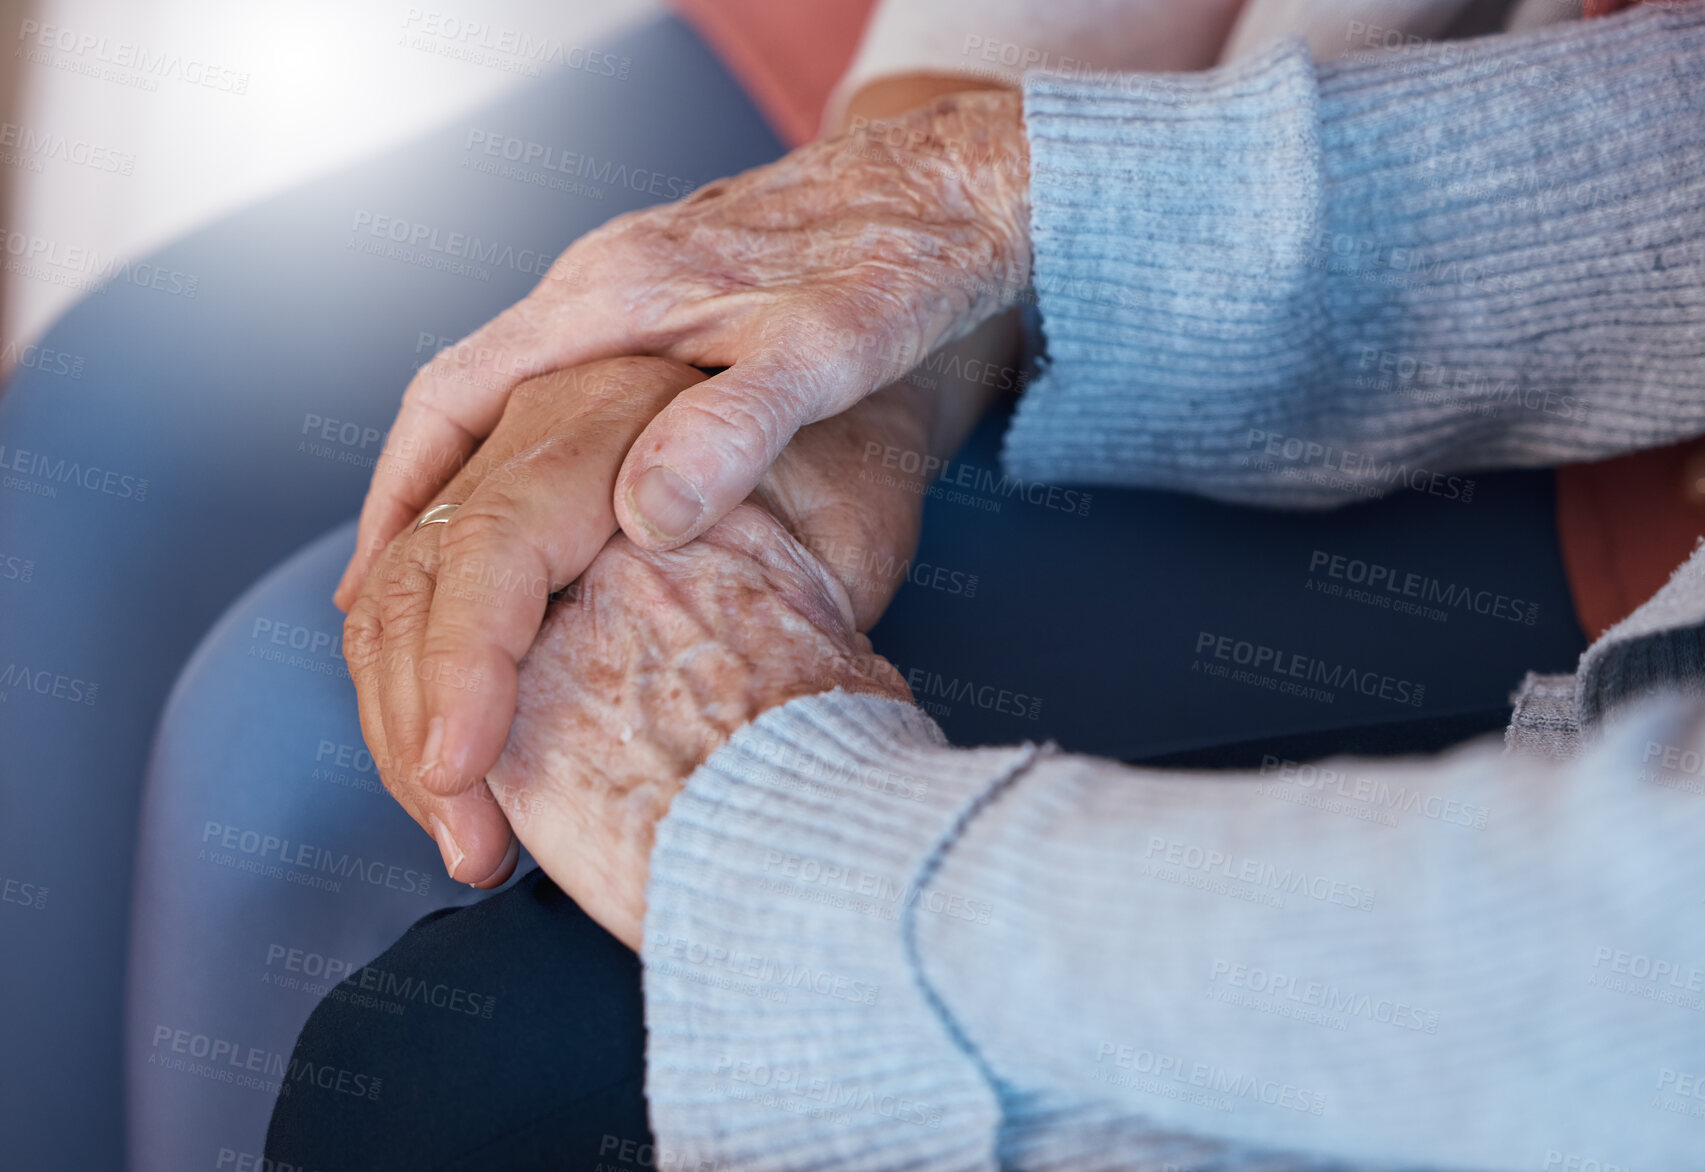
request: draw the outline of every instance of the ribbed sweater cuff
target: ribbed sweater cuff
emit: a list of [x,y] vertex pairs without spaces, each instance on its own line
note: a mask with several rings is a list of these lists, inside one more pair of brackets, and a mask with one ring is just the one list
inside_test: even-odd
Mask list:
[[1126,75],[1119,86],[1032,73],[1025,83],[1025,114],[1031,161],[1033,276],[1050,357],[1042,375],[1026,392],[1005,439],[1005,461],[1023,477],[1161,485],[1220,470],[1228,440],[1286,416],[1286,396],[1308,385],[1309,339],[1318,328],[1318,271],[1307,263],[1323,216],[1316,74],[1307,50],[1295,42],[1229,67],[1188,75]]
[[1025,82],[1034,274],[1048,363],[1022,400],[1005,442],[1008,469],[1026,479],[1160,487],[1264,504],[1326,505],[1408,489],[1463,504],[1473,499],[1473,469],[1557,464],[1672,442],[1705,430],[1698,289],[1705,273],[1698,242],[1705,211],[1705,4],[1645,5],[1621,15],[1522,35],[1422,46],[1315,65],[1300,41],[1201,76],[1124,75],[1107,82],[1034,75]]
[[913,922],[918,915],[975,915],[968,901],[930,888],[929,877],[941,854],[991,789],[1029,762],[1033,749],[953,750],[928,716],[909,704],[838,692],[792,701],[746,726],[693,775],[660,826],[652,860],[642,955],[648,1034],[647,1097],[659,1150],[676,1167],[792,1170],[806,1167],[992,1169],[1000,1114],[996,1094],[944,1021],[914,966]]

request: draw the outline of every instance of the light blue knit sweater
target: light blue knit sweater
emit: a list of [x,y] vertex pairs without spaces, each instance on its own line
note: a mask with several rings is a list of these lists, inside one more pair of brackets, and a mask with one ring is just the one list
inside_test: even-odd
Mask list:
[[[1400,1167],[1670,1171],[1705,1168],[1705,710],[1702,703],[1705,554],[1698,554],[1652,602],[1589,650],[1575,678],[1529,679],[1509,739],[1544,756],[1473,745],[1436,761],[1353,763],[1213,778],[1122,767],[1035,747],[953,750],[916,708],[839,693],[792,702],[749,725],[695,774],[659,829],[645,931],[649,1098],[661,1169],[1039,1169]],[[1705,432],[1705,2],[1519,37],[1437,45],[1317,67],[1298,46],[1213,74],[1099,87],[1040,77],[1026,83],[1036,272],[1050,365],[1022,403],[1007,439],[1007,464],[1024,477],[1161,486],[1262,503],[1321,506],[1464,470],[1589,458]]]

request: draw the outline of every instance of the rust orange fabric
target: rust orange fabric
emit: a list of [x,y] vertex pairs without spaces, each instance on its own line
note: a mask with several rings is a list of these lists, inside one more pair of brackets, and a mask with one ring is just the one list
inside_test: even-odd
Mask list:
[[[1666,582],[1674,569],[1687,559],[1705,528],[1700,494],[1692,489],[1705,449],[1698,440],[1683,444],[1559,469],[1556,480],[1556,513],[1563,558],[1578,619],[1587,635],[1594,638],[1629,614]],[[1585,15],[1594,18],[1632,6],[1639,0],[1586,0]]]

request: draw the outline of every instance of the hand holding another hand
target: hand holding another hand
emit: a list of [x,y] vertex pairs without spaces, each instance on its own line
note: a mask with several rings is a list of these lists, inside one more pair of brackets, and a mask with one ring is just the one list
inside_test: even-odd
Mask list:
[[965,335],[1019,293],[1029,278],[1028,161],[1019,94],[991,91],[955,95],[799,149],[772,164],[708,185],[682,201],[619,216],[573,243],[529,296],[424,368],[409,386],[362,512],[357,550],[335,596],[342,607],[351,603],[380,549],[415,518],[503,415],[506,401],[526,372],[553,370],[624,355],[649,354],[727,370],[680,394],[621,453],[613,506],[625,533],[643,548],[668,548],[690,540],[747,497],[798,428],[844,410],[900,376],[941,344]]
[[[966,421],[908,383],[886,388],[847,412],[804,429],[777,460],[734,526],[674,551],[645,552],[616,534],[607,488],[626,443],[672,397],[705,376],[677,362],[643,358],[612,360],[536,378],[516,389],[494,434],[437,500],[460,505],[451,521],[398,535],[368,577],[346,623],[345,654],[357,687],[364,733],[391,794],[438,840],[451,876],[487,888],[508,879],[517,855],[506,810],[493,803],[485,778],[515,775],[514,748],[523,747],[526,777],[600,776],[617,792],[654,792],[648,785],[675,785],[745,719],[794,695],[857,684],[876,668],[822,673],[818,659],[864,663],[870,650],[859,631],[873,624],[901,583],[918,534],[923,487],[866,475],[871,447],[927,450],[933,441],[955,443]],[[709,649],[715,670],[676,679],[676,692],[663,685],[682,657]],[[790,658],[790,613],[819,633],[810,655]],[[589,562],[574,600],[548,600]],[[537,708],[539,695],[553,695],[575,713]],[[613,827],[610,850],[635,840],[630,828]],[[632,745],[609,733],[616,710]],[[583,499],[607,502],[604,509],[563,506]],[[570,816],[553,840],[586,823]],[[461,755],[449,755],[451,721]],[[577,792],[587,802],[601,792],[594,786]]]
[[692,771],[744,724],[788,700],[838,688],[910,701],[910,693],[899,675],[856,629],[846,591],[830,572],[760,505],[740,505],[694,543],[671,551],[644,551],[623,536],[615,537],[568,596],[552,604],[538,640],[521,665],[518,712],[503,757],[489,775],[490,790],[536,861],[589,915],[632,948],[639,948],[654,828]]
[[503,882],[513,869],[515,851],[509,826],[483,786],[484,771],[498,758],[515,709],[516,665],[533,643],[551,594],[578,576],[617,531],[608,488],[628,444],[671,397],[703,375],[676,362],[641,358],[598,363],[533,378],[516,389],[490,437],[432,502],[459,505],[449,523],[407,529],[387,542],[353,600],[344,629],[344,653],[357,691],[363,734],[390,792],[439,842],[450,876],[481,887]]
[[[879,513],[858,479],[851,434],[880,430],[883,442],[948,456],[986,397],[978,391],[921,405],[915,388],[888,386],[941,344],[970,333],[1022,287],[1029,273],[1026,148],[1019,95],[1004,90],[925,98],[964,81],[940,81],[860,101],[868,113],[898,102],[900,111],[669,204],[618,217],[570,246],[530,296],[424,368],[410,385],[363,508],[356,549],[335,597],[350,612],[345,643],[371,749],[390,764],[386,780],[411,814],[436,833],[453,876],[485,886],[508,876],[513,840],[480,783],[501,752],[515,697],[515,665],[533,641],[549,592],[579,576],[619,524],[640,548],[672,548],[704,531],[754,490],[837,570],[880,545],[879,567],[910,555],[923,484]],[[859,626],[872,624],[900,580],[843,572]],[[409,529],[435,503],[462,505],[450,523]],[[707,379],[685,362],[727,368]],[[845,473],[823,492],[822,469]],[[806,424],[819,434],[787,446]],[[823,546],[825,526],[844,547]]]

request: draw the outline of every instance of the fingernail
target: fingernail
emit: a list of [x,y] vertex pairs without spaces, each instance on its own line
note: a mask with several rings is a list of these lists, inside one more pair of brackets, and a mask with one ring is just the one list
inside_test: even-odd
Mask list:
[[428,817],[432,832],[440,848],[448,876],[454,880],[456,870],[465,857],[465,853],[445,825],[435,813]]
[[656,465],[642,474],[630,490],[630,505],[641,521],[658,536],[671,539],[688,532],[698,519],[703,509],[703,499],[690,483],[672,469],[664,465]]

